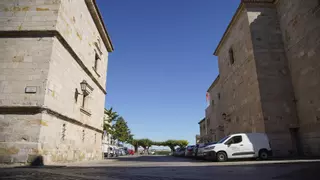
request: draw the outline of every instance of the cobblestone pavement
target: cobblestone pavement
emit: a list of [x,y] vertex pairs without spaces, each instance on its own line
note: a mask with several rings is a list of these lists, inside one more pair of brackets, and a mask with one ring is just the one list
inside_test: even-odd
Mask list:
[[71,180],[105,179],[110,180],[180,180],[184,179],[191,180],[197,179],[202,180],[210,180],[214,179],[221,180],[267,180],[271,179],[276,180],[319,180],[320,164],[320,160],[309,160],[265,161],[238,161],[222,163],[201,161],[184,158],[178,158],[167,156],[140,156],[136,157],[123,157],[111,160],[107,160],[96,162],[69,164],[62,166],[48,166],[35,168],[29,167],[12,167],[0,168],[0,179],[48,180],[54,180],[58,179]]

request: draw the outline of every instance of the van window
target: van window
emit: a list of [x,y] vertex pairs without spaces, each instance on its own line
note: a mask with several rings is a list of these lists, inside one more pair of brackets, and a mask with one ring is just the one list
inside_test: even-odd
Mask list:
[[242,142],[242,136],[235,136],[233,137],[229,140],[227,140],[229,141],[224,144],[236,144]]
[[235,136],[234,138],[233,136],[234,142],[232,143],[236,144],[242,142],[242,136]]

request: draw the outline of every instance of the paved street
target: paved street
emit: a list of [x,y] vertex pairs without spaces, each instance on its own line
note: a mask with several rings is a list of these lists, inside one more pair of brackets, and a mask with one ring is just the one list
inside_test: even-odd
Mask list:
[[0,168],[0,179],[5,179],[52,180],[60,179],[71,180],[101,179],[116,180],[179,180],[186,179],[213,180],[211,179],[226,180],[234,179],[241,180],[265,180],[269,179],[280,180],[298,180],[302,179],[309,180],[319,180],[320,160],[301,160],[279,161],[237,161],[224,163],[208,162],[204,161],[166,156],[132,156],[130,157],[123,157],[111,160],[106,160],[97,162],[85,163],[69,164],[65,166],[52,166],[37,168],[26,167],[4,168]]

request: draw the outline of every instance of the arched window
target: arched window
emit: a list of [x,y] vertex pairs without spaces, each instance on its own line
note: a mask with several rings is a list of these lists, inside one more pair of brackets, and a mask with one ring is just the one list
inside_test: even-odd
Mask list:
[[229,50],[229,58],[231,66],[233,64],[234,64],[235,61],[233,48],[231,47]]

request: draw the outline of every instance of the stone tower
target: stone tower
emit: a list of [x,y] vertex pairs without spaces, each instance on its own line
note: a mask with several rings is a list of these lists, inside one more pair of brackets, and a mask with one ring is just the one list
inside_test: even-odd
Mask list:
[[320,53],[320,0],[303,1],[299,0],[242,0],[233,18],[214,53],[218,57],[219,75],[218,92],[213,92],[212,96],[221,95],[221,100],[215,101],[219,112],[213,117],[217,123],[216,127],[223,126],[225,135],[240,132],[264,132],[269,136],[270,142],[276,156],[302,155],[315,156],[320,156],[320,97],[319,93],[320,85],[320,63],[319,59]]
[[96,4],[95,0],[6,0],[0,2],[1,19],[0,24],[0,136],[0,162],[11,163],[23,163],[30,162],[40,158],[47,164],[58,162],[64,162],[86,160],[96,160],[102,158],[101,145],[102,129],[106,89],[106,81],[108,58],[108,53],[113,51],[113,47]]

